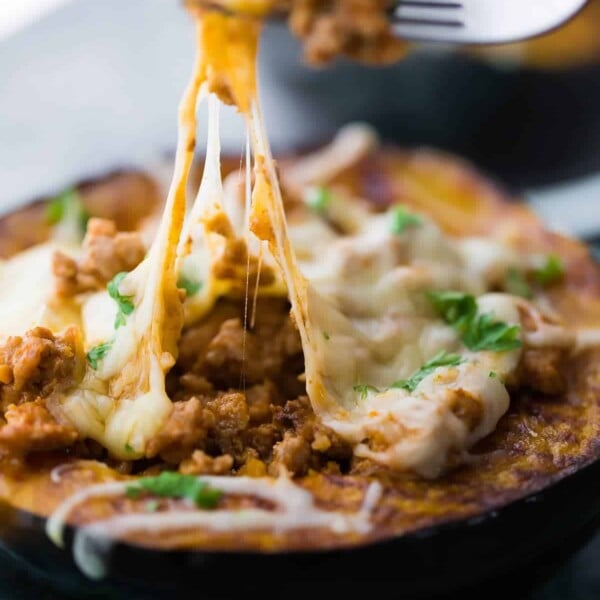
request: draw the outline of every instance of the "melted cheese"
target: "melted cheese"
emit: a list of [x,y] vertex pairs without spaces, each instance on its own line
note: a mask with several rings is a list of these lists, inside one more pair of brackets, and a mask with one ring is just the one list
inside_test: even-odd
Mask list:
[[0,338],[13,335],[21,335],[28,330],[38,326],[46,327],[54,332],[59,332],[71,324],[79,325],[79,310],[75,303],[62,301],[54,295],[54,281],[52,271],[52,256],[56,250],[72,252],[74,248],[52,241],[34,247],[18,254],[9,260],[0,262]]
[[[255,52],[257,31],[248,21],[212,14],[204,19],[211,32],[204,40],[204,54],[211,87],[228,101],[234,101],[247,118],[255,163],[250,224],[253,234],[269,243],[269,250],[279,265],[302,341],[306,367],[307,390],[315,413],[337,433],[354,444],[356,455],[366,456],[397,469],[412,469],[430,477],[440,473],[452,453],[461,453],[492,430],[508,406],[509,396],[502,382],[517,367],[520,349],[500,355],[488,352],[468,357],[468,363],[457,368],[440,368],[422,382],[412,395],[401,389],[388,389],[393,382],[408,375],[441,349],[463,350],[453,331],[434,317],[423,292],[432,289],[458,289],[480,294],[487,288],[482,272],[468,268],[460,250],[430,222],[399,235],[391,233],[392,213],[355,219],[345,228],[353,233],[343,237],[327,231],[317,222],[303,222],[303,233],[294,240],[302,248],[297,257],[289,237],[283,202],[255,88],[254,60],[248,60],[249,53]],[[345,167],[344,154],[356,161],[349,145],[359,157],[374,141],[361,130],[351,130],[291,174],[296,185],[321,183],[329,174]],[[497,295],[480,298],[481,305],[509,323],[519,323],[517,307],[511,298]],[[482,415],[474,428],[458,417],[453,404],[458,394],[469,395],[481,408]],[[386,391],[364,395],[354,391],[361,382]],[[233,56],[238,56],[236,64],[251,70],[242,74],[230,64]],[[227,52],[217,43],[229,31]],[[488,376],[492,368],[499,372],[498,378]],[[212,196],[220,197],[223,191],[219,188]]]
[[[391,232],[391,212],[362,218],[360,229],[353,235],[339,236],[330,231],[322,236],[322,225],[304,223],[300,232],[292,227],[291,238],[303,248],[298,255],[298,268],[308,279],[303,281],[292,265],[290,269],[300,301],[293,309],[304,311],[301,320],[294,314],[302,329],[308,391],[315,411],[326,424],[355,445],[355,453],[400,470],[410,469],[431,477],[439,475],[452,455],[464,453],[470,446],[493,430],[509,404],[509,395],[503,383],[517,367],[521,351],[470,353],[462,346],[453,329],[440,322],[426,300],[425,292],[434,289],[458,289],[478,294],[485,289],[485,281],[466,265],[458,249],[434,224],[425,221],[422,226],[397,235]],[[394,381],[406,378],[440,350],[459,352],[469,361],[458,367],[440,368],[423,380],[413,393],[389,387]],[[479,297],[479,310],[511,324],[519,324],[518,299],[504,294],[486,294]],[[481,405],[482,417],[473,430],[455,414],[456,394],[468,395]],[[354,390],[358,384],[369,384],[367,392]],[[307,216],[308,221],[321,218]],[[490,377],[490,370],[499,376]]]
[[[158,232],[146,259],[121,282],[119,290],[122,295],[131,297],[135,308],[123,327],[117,329],[110,349],[95,370],[90,365],[81,384],[69,394],[56,400],[61,412],[83,435],[97,440],[115,456],[129,459],[143,456],[147,441],[159,430],[173,408],[165,390],[165,373],[174,363],[178,338],[182,322],[182,308],[176,284],[176,250],[183,223],[186,203],[186,186],[195,146],[196,122],[196,105],[204,77],[202,60],[198,60],[192,80],[181,103],[179,121],[180,132],[173,179]],[[100,336],[98,327],[91,335],[88,318],[87,337]],[[85,314],[97,319],[105,315],[84,310]]]
[[[278,277],[264,287],[256,277],[256,290],[262,295],[288,295],[303,344],[308,394],[317,417],[353,445],[357,456],[366,457],[398,470],[410,469],[430,477],[438,475],[450,460],[465,453],[474,443],[491,432],[508,407],[509,397],[504,384],[516,370],[522,351],[469,353],[453,330],[435,315],[424,293],[430,290],[461,290],[477,296],[480,310],[510,324],[518,324],[522,300],[503,294],[486,294],[491,282],[508,268],[532,260],[489,240],[474,239],[459,241],[448,238],[428,219],[399,233],[393,233],[393,209],[377,214],[333,194],[323,216],[307,209],[289,228],[257,94],[255,64],[259,29],[257,21],[210,13],[199,24],[199,56],[193,81],[182,102],[175,174],[162,220],[147,258],[120,283],[120,294],[131,297],[135,308],[122,327],[112,330],[117,305],[105,292],[88,296],[81,309],[86,348],[112,341],[112,346],[95,369],[89,368],[79,387],[57,401],[64,415],[84,435],[97,440],[115,456],[127,459],[143,457],[147,441],[158,432],[173,407],[165,392],[164,375],[174,362],[182,308],[175,282],[180,275],[203,284],[201,290],[185,300],[185,321],[194,322],[205,314],[220,296],[245,296],[248,306],[250,262],[277,269]],[[300,196],[309,186],[322,185],[363,157],[376,144],[376,136],[363,125],[344,129],[331,145],[300,161],[288,174],[288,183]],[[250,189],[250,154],[247,150],[245,199],[236,191],[240,183],[232,178],[225,190],[221,179],[218,98],[238,107],[246,119],[254,164],[254,186]],[[197,197],[184,225],[185,189],[195,143],[195,109],[201,89],[209,99],[209,121],[205,167]],[[437,368],[411,392],[391,386],[396,380],[405,379],[441,350],[460,353],[466,360],[458,366]],[[568,346],[574,342],[562,327],[541,323],[535,332],[527,332],[523,340],[530,346]],[[478,418],[470,421],[456,405],[466,398],[477,406]],[[45,303],[37,297],[32,302],[33,312]],[[227,258],[225,273],[216,268]]]
[[[247,208],[229,189],[226,195],[221,177],[219,131],[219,100],[211,93],[208,99],[208,131],[206,157],[202,179],[198,193],[185,225],[178,249],[178,272],[193,281],[203,282],[200,291],[185,300],[185,319],[187,323],[195,322],[209,311],[220,297],[247,294],[247,281],[250,259],[256,260],[261,249],[258,241],[245,227]],[[285,288],[280,279],[260,289],[261,295],[285,295]],[[220,273],[215,266],[226,260],[228,268],[225,273]],[[245,254],[232,255],[231,247],[243,248]],[[267,256],[264,260],[265,267],[273,267],[273,260]],[[230,179],[229,188],[236,182]]]

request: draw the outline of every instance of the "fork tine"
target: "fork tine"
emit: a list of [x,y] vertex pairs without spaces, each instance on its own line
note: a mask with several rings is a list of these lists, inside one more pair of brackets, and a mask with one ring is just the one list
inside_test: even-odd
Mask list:
[[544,33],[561,24],[576,14],[588,0],[506,0],[396,0],[394,9],[390,13],[393,30],[398,37],[420,41],[434,41],[458,44],[504,43],[523,39]]
[[461,11],[462,7],[461,2],[438,0],[401,0],[396,6],[393,12],[392,21],[397,25],[452,27],[461,27],[463,24]]
[[462,4],[459,2],[430,1],[428,0],[401,0],[397,3],[396,10],[400,7],[407,6],[411,6],[429,8],[437,8],[444,9],[461,8]]

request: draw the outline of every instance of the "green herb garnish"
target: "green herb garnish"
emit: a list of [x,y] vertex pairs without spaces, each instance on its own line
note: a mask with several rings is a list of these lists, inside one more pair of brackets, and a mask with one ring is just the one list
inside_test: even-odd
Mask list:
[[473,320],[465,333],[461,338],[463,342],[470,350],[477,351],[489,350],[487,351],[504,352],[521,347],[522,343],[519,337],[521,329],[519,325],[509,325],[503,322],[494,320],[493,314],[488,313],[479,315]]
[[523,275],[517,268],[509,268],[506,273],[504,287],[508,293],[520,296],[529,299],[533,297],[533,291]]
[[76,221],[81,233],[85,233],[89,216],[83,205],[79,194],[75,189],[71,188],[50,200],[46,207],[46,219],[49,224],[55,225],[66,219],[72,219]]
[[134,305],[131,299],[131,296],[125,296],[120,293],[118,287],[127,274],[126,272],[121,272],[114,276],[114,278],[107,284],[107,290],[110,297],[115,300],[118,308],[114,324],[114,328],[117,329],[126,324],[126,316],[131,314],[134,309]]
[[495,378],[497,377],[497,373],[493,371],[490,371],[488,375],[491,378]]
[[329,341],[330,340],[330,336],[328,332],[324,331],[322,333],[325,340]]
[[165,471],[154,477],[143,477],[126,487],[126,493],[129,498],[137,498],[146,493],[152,494],[159,497],[187,499],[199,507],[208,509],[215,508],[221,496],[222,492],[210,486],[205,482],[192,475],[184,475],[171,471]]
[[315,186],[307,189],[305,192],[304,198],[305,202],[311,209],[320,214],[324,214],[332,199],[332,194],[330,190],[321,186]]
[[450,324],[460,333],[465,332],[477,313],[477,304],[474,296],[460,292],[452,291],[443,291],[439,292],[430,292],[426,295],[436,310],[445,321]]
[[427,294],[434,307],[443,319],[459,333],[462,342],[472,351],[480,351],[487,350],[501,352],[521,347],[522,343],[519,337],[521,328],[517,325],[509,325],[501,321],[496,321],[491,313],[477,315],[477,305],[474,296],[458,292],[451,291],[447,292],[431,292]]
[[127,442],[124,446],[125,451],[129,453],[131,453],[135,452],[134,448],[129,444]]
[[104,342],[93,347],[87,352],[86,356],[87,360],[91,367],[95,370],[98,368],[98,362],[105,357],[105,356],[112,347],[113,341]]
[[533,272],[534,277],[538,283],[544,286],[550,285],[558,281],[564,276],[565,272],[563,261],[556,255],[552,254],[547,256],[544,265]]
[[198,293],[201,289],[203,285],[201,281],[196,281],[189,278],[181,274],[177,282],[177,287],[185,290],[187,297],[191,297]]
[[449,366],[459,366],[464,360],[460,355],[456,354],[448,353],[443,349],[431,359],[425,363],[414,373],[407,379],[399,380],[393,383],[390,387],[395,388],[401,388],[413,392],[421,382],[426,377],[440,367]]
[[353,386],[353,390],[359,393],[361,400],[365,400],[367,398],[369,391],[378,392],[380,391],[377,387],[367,384],[358,384]]
[[145,508],[144,506],[146,512],[156,512],[158,509],[160,504],[159,500],[155,499],[151,500],[150,500],[145,504]]
[[414,227],[420,227],[423,223],[423,219],[419,216],[408,211],[402,205],[398,205],[393,208],[391,229],[392,233],[398,235],[404,232],[407,228]]

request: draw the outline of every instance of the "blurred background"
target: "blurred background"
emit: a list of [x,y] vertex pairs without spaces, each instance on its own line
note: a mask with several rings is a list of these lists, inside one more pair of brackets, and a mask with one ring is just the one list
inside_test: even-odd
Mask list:
[[[417,48],[407,59],[391,67],[375,68],[342,62],[319,71],[302,66],[300,47],[283,26],[268,26],[261,50],[262,96],[272,141],[276,149],[288,149],[322,141],[343,123],[358,119],[374,123],[384,138],[406,145],[432,145],[464,155],[529,199],[552,226],[592,239],[600,234],[600,0],[591,0],[584,12],[561,30],[532,42],[493,49],[455,52],[445,48]],[[193,30],[178,0],[1,0],[0,11],[0,210],[40,195],[52,193],[78,179],[101,174],[114,167],[143,164],[174,148],[177,101],[190,72],[193,55]],[[224,123],[225,148],[237,154],[241,148],[241,128],[233,117]]]
[[[440,47],[416,48],[405,61],[391,67],[366,67],[341,61],[322,70],[309,69],[301,63],[301,48],[282,25],[270,25],[265,32],[260,59],[262,94],[267,124],[275,150],[289,150],[325,141],[340,125],[356,119],[374,124],[384,139],[408,146],[425,145],[438,147],[463,155],[531,203],[550,226],[583,237],[591,242],[600,240],[600,0],[592,0],[576,19],[558,31],[531,42],[497,48],[457,50]],[[0,213],[41,195],[50,195],[77,181],[126,166],[144,166],[172,153],[176,134],[176,108],[193,61],[193,28],[177,0],[0,0]],[[581,553],[534,599],[600,599],[600,537]],[[16,575],[1,577],[0,598],[31,597],[27,573],[7,562],[5,571]],[[225,150],[239,154],[243,138],[238,119],[228,111],[223,128]]]

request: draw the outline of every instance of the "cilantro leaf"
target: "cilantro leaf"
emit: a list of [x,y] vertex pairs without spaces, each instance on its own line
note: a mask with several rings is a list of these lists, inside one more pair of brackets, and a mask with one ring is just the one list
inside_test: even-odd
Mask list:
[[330,339],[330,334],[328,332],[324,331],[322,333],[325,340],[329,341]]
[[565,270],[563,262],[559,256],[552,254],[547,256],[544,265],[533,272],[534,277],[538,283],[544,286],[550,285],[560,280],[565,275]]
[[324,214],[332,199],[332,194],[330,190],[322,186],[314,186],[309,188],[305,191],[304,198],[305,203],[314,211],[320,214]]
[[353,386],[353,390],[359,393],[361,400],[366,400],[369,391],[378,392],[380,391],[377,387],[367,384],[358,384]]
[[391,230],[392,233],[398,235],[404,232],[407,228],[414,227],[420,227],[423,223],[423,219],[419,216],[408,211],[402,205],[397,205],[393,207]]
[[435,355],[435,356],[425,363],[414,373],[408,379],[398,380],[389,387],[394,388],[401,388],[412,392],[416,389],[423,379],[440,367],[449,366],[459,366],[464,360],[459,354],[448,353],[443,349]]
[[93,347],[87,352],[86,356],[87,360],[91,367],[95,370],[98,368],[98,362],[105,357],[105,356],[112,347],[113,341],[104,342]]
[[460,292],[454,291],[441,291],[439,292],[428,292],[427,296],[433,306],[443,319],[452,326],[460,333],[464,333],[477,314],[477,304],[474,296]]
[[196,281],[182,274],[181,273],[177,282],[177,287],[185,290],[187,297],[191,297],[198,293],[202,289],[203,283],[200,281]]
[[494,315],[489,313],[479,315],[474,319],[462,338],[462,340],[469,349],[475,351],[481,351],[486,350],[498,352],[502,352],[521,347],[522,343],[519,337],[521,329],[519,325],[509,325],[503,322],[494,320]]
[[90,216],[85,209],[82,202],[79,194],[74,188],[70,188],[50,200],[46,207],[46,220],[51,225],[56,225],[64,219],[72,219],[76,221],[81,233],[85,233]]
[[137,498],[146,493],[165,498],[180,498],[189,500],[199,507],[208,509],[215,508],[222,494],[220,490],[213,488],[203,481],[192,475],[184,475],[171,471],[165,471],[154,477],[143,477],[127,486],[126,491],[127,496],[131,498]]
[[119,285],[126,276],[127,272],[121,272],[114,276],[114,278],[107,284],[107,290],[110,297],[115,300],[118,308],[114,324],[115,329],[125,325],[126,321],[125,317],[133,312],[134,306],[130,296],[124,296],[119,291]]
[[509,268],[506,273],[505,278],[504,287],[506,291],[511,294],[520,296],[529,299],[533,298],[533,291],[523,275],[517,268]]
[[501,321],[496,321],[491,313],[477,314],[477,305],[474,296],[458,292],[431,292],[427,294],[434,307],[443,319],[459,333],[462,342],[472,351],[481,351],[486,350],[502,352],[521,347],[522,343],[519,337],[521,329],[519,325],[509,325]]

